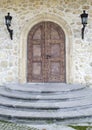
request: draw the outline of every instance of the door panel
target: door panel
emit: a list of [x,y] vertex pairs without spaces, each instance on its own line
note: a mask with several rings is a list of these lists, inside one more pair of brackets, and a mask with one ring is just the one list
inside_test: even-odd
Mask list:
[[66,78],[65,65],[65,38],[63,30],[56,24],[51,22],[42,22],[33,27],[29,33],[28,38],[28,45],[27,68],[28,72],[27,73],[27,81],[30,82],[64,82],[66,81],[65,76]]
[[57,57],[57,58],[61,56],[60,53],[60,43],[56,43],[58,44],[50,44],[51,53],[51,57],[55,57],[53,58]]
[[41,57],[41,45],[37,44],[39,45],[33,45],[33,57]]
[[49,27],[51,31],[50,32],[51,39],[53,40],[57,39],[58,41],[60,39],[58,31],[51,26]]
[[50,82],[60,81],[61,78],[60,77],[61,72],[60,71],[60,65],[61,67],[60,62],[56,62],[52,61],[51,63],[50,61],[50,66],[49,70],[50,68],[49,72],[49,76],[48,77]]
[[40,26],[36,31],[34,35],[33,34],[33,39],[38,39],[39,41],[42,37],[41,38],[42,34],[41,36],[42,32]]
[[42,78],[42,63],[40,62],[33,62],[32,65],[32,79],[35,80],[41,80]]

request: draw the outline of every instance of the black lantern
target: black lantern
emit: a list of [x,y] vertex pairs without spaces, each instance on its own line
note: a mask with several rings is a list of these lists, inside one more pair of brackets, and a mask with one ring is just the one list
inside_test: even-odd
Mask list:
[[87,24],[88,15],[85,11],[84,9],[83,12],[80,16],[81,16],[81,21],[83,25],[82,32],[82,39],[84,39],[84,33],[85,27]]
[[5,24],[6,22],[7,29],[10,35],[11,41],[13,38],[13,30],[10,29],[11,24],[12,16],[11,17],[9,12],[7,16],[5,16]]

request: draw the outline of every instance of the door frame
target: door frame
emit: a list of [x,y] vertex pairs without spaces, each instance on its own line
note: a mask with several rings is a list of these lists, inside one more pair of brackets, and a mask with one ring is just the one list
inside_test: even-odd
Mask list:
[[20,84],[21,83],[27,83],[27,42],[28,34],[32,27],[38,23],[42,22],[43,21],[50,21],[59,25],[63,30],[65,34],[65,44],[66,50],[65,48],[66,52],[66,83],[73,83],[73,70],[71,66],[73,66],[73,60],[72,56],[73,46],[72,41],[73,43],[72,38],[72,32],[68,24],[65,20],[58,16],[50,14],[45,14],[43,15],[44,14],[33,17],[35,18],[29,19],[29,20],[23,27],[23,29],[21,31],[20,43],[19,50],[20,50],[19,54],[20,52],[19,56],[20,54],[19,61],[19,77],[18,75],[19,79],[18,78]]

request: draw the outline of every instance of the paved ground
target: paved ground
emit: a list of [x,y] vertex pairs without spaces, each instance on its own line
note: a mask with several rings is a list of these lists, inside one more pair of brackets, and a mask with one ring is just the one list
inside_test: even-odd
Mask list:
[[0,122],[0,130],[39,130],[36,128],[31,127],[31,128],[26,126],[12,123],[8,123],[7,121],[7,123],[3,122]]
[[92,130],[92,126],[90,123],[90,127],[88,124],[84,124],[84,127],[83,124],[77,124],[77,126],[75,125],[71,127],[67,126],[53,124],[41,125],[23,125],[14,123],[4,122],[0,121],[0,130]]
[[40,130],[76,130],[67,126],[59,125],[53,124],[51,125],[34,125],[30,127],[38,128]]
[[33,126],[26,126],[17,124],[11,123],[0,122],[0,130],[73,130],[75,129],[64,126],[50,125],[41,125],[35,126],[37,125]]

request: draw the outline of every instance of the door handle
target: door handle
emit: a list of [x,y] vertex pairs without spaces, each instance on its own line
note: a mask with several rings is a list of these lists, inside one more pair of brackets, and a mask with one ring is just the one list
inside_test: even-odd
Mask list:
[[46,59],[52,58],[51,57],[51,55],[46,55]]

